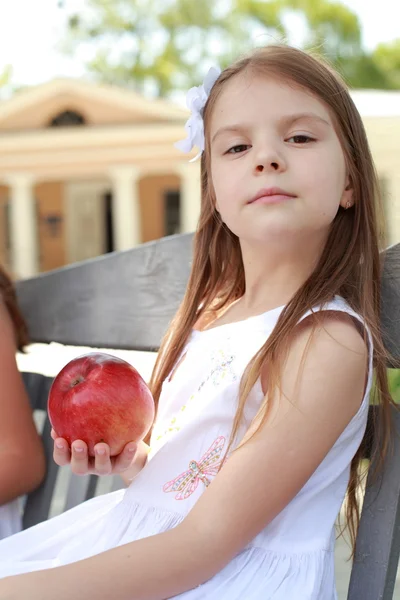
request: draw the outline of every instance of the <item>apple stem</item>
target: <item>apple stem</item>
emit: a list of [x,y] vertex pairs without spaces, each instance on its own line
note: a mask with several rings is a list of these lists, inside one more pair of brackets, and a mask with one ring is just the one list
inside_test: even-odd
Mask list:
[[81,376],[77,376],[71,383],[71,387],[74,387],[79,384],[83,382],[84,380],[85,379]]

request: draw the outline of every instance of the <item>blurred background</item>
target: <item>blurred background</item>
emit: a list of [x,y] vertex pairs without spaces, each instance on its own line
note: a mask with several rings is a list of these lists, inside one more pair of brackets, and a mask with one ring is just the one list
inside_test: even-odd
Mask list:
[[400,7],[391,0],[373,3],[369,0],[194,0],[42,0],[38,3],[27,0],[0,1],[0,260],[16,278],[22,278],[115,250],[120,250],[173,233],[191,231],[195,227],[199,206],[199,164],[188,165],[187,157],[173,147],[173,143],[183,137],[183,126],[186,119],[185,92],[193,85],[200,85],[208,68],[216,63],[223,66],[255,46],[280,41],[319,51],[342,73],[365,122],[384,194],[384,218],[387,228],[387,244],[393,244],[400,240],[400,175],[398,165],[400,153],[400,42],[398,26]]
[[[207,70],[216,63],[223,67],[255,46],[282,41],[318,51],[332,63],[345,78],[364,121],[380,179],[383,198],[382,221],[386,229],[386,246],[400,242],[400,5],[393,0],[268,0],[12,0],[0,0],[0,261],[16,279],[25,278],[89,258],[195,228],[199,209],[199,166],[173,147],[174,142],[184,137],[183,126],[188,116],[184,94],[192,85],[200,85]],[[19,360],[20,368],[53,375],[81,349],[35,344]],[[350,569],[349,549],[341,539],[337,546],[337,581],[340,600],[345,599]],[[390,371],[393,395],[400,401],[400,371]]]

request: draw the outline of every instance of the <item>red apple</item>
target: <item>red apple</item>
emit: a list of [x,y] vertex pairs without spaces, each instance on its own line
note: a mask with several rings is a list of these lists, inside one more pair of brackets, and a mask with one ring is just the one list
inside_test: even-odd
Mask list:
[[50,422],[58,437],[65,438],[69,444],[78,439],[85,441],[90,456],[94,456],[94,446],[101,441],[109,445],[111,457],[119,454],[128,442],[137,442],[143,439],[153,423],[155,410],[153,397],[147,385],[135,368],[122,359],[103,353],[90,353],[71,360],[53,380],[48,399],[48,411]]

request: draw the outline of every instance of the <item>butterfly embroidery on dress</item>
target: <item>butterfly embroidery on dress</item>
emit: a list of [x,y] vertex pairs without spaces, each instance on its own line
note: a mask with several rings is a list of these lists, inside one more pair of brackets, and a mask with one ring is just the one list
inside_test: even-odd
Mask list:
[[163,492],[178,492],[175,497],[176,500],[183,500],[189,497],[197,488],[200,480],[207,488],[211,482],[209,478],[216,476],[223,461],[221,457],[225,442],[225,437],[219,436],[199,461],[191,460],[189,464],[189,469],[179,475],[174,479],[166,483],[163,487]]

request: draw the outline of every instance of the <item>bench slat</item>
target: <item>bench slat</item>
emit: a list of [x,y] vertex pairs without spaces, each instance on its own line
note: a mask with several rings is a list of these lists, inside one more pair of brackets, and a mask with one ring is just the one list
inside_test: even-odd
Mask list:
[[[44,447],[46,463],[46,477],[40,486],[28,495],[26,500],[23,517],[23,528],[25,529],[48,518],[59,467],[57,466],[52,457],[53,451],[53,441],[50,434],[51,426],[48,418],[46,418],[42,433],[42,440]],[[48,394],[53,379],[36,373],[22,373],[23,380],[32,404],[33,410],[37,410],[46,411]]]
[[[183,296],[189,275],[192,252],[193,234],[183,234],[157,240],[123,252],[117,252],[79,263],[26,280],[16,282],[18,300],[29,327],[32,341],[41,342],[56,342],[70,345],[141,350],[156,350]],[[391,351],[395,359],[400,359],[400,243],[386,250],[382,288],[382,328],[386,347]]]
[[[393,596],[400,550],[400,413],[393,408],[394,429],[390,454],[386,458],[384,469],[374,478],[368,476],[366,489],[357,541],[356,554],[352,569],[348,596],[348,600],[391,600]],[[370,412],[376,407],[370,407]]]
[[[64,511],[68,510],[88,499],[95,495],[98,477],[94,475],[76,476],[71,475],[67,492],[67,495],[64,507]],[[90,494],[89,492],[90,487]]]
[[56,342],[70,345],[125,349],[146,350],[157,349],[170,321],[174,315],[184,294],[190,270],[193,233],[173,236],[145,244],[131,250],[113,253],[79,263],[29,279],[16,282],[16,287],[19,304],[27,321],[32,342]]
[[[381,291],[382,296],[381,319],[381,325],[384,342],[387,349],[392,355],[396,361],[400,361],[400,243],[386,249],[384,256],[384,264]],[[398,362],[395,364],[391,364],[392,367],[400,367]]]

